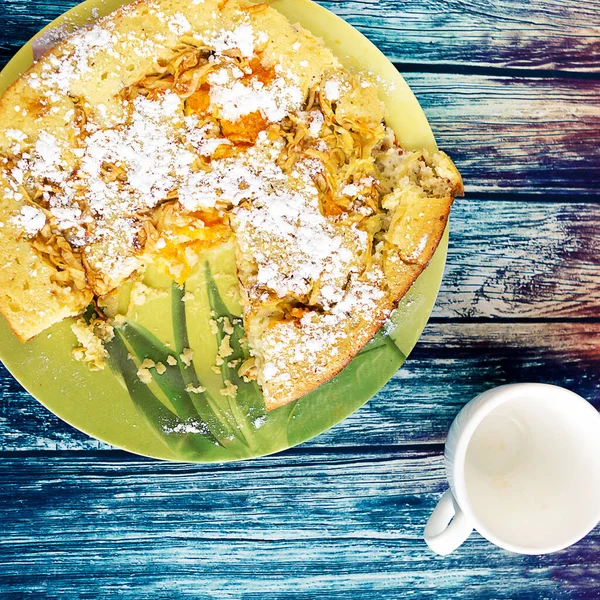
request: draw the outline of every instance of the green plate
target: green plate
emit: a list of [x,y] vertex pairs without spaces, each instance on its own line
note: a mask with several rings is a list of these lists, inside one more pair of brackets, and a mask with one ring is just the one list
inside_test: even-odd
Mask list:
[[[163,459],[196,462],[215,462],[249,458],[276,452],[305,441],[332,427],[362,406],[393,376],[415,345],[432,311],[442,275],[447,247],[447,231],[431,263],[410,290],[387,324],[338,376],[298,401],[267,413],[258,386],[240,381],[235,370],[222,365],[218,373],[212,368],[223,331],[212,332],[209,323],[210,311],[232,318],[240,314],[240,306],[226,293],[237,280],[230,247],[208,252],[182,291],[163,275],[150,268],[144,282],[158,291],[144,304],[128,310],[126,321],[110,344],[110,366],[99,372],[90,372],[87,366],[72,359],[71,352],[76,343],[68,319],[22,345],[13,335],[4,319],[0,319],[0,358],[18,381],[41,403],[71,425],[100,440],[135,453]],[[381,96],[387,106],[389,122],[404,147],[436,149],[435,140],[419,104],[401,76],[377,48],[343,20],[309,0],[276,0],[272,5],[289,18],[321,37],[347,67],[372,72],[380,83]],[[33,42],[46,31],[61,26],[68,28],[88,23],[125,3],[118,0],[88,0],[60,17],[24,46],[0,74],[0,94],[33,63]],[[148,357],[166,364],[167,355],[177,356],[185,346],[194,350],[193,363],[188,367],[180,361],[146,386],[137,378],[138,359]],[[231,341],[235,358],[244,355],[238,340],[244,332],[237,324]],[[219,393],[226,379],[239,386],[235,400]],[[183,293],[191,291],[194,300],[182,302]],[[185,391],[202,385],[207,391],[199,393]],[[125,304],[128,292],[125,287],[121,294]]]

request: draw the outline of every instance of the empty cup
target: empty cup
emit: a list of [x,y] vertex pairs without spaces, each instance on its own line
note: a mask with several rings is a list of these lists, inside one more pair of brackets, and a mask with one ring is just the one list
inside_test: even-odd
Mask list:
[[560,387],[543,384],[515,384],[498,387],[483,393],[465,406],[452,424],[445,447],[445,459],[450,488],[443,496],[428,522],[425,531],[425,541],[436,553],[446,555],[463,543],[474,529],[491,542],[507,550],[525,554],[540,554],[552,552],[572,545],[591,531],[600,522],[600,414],[591,404],[576,394]]

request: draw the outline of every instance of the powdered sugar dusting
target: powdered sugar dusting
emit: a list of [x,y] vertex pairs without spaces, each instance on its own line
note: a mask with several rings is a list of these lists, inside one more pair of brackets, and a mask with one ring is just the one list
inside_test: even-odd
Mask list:
[[168,434],[201,434],[205,435],[211,432],[204,422],[196,420],[191,420],[186,422],[178,423],[172,426],[164,426],[163,431]]
[[309,130],[310,134],[314,137],[318,137],[321,131],[322,127],[324,123],[324,119],[323,115],[320,110],[312,110],[309,114]]
[[[195,159],[194,145],[202,154],[228,141],[204,139],[203,133],[191,126],[186,129],[182,111],[182,102],[176,94],[166,93],[155,101],[141,96],[135,99],[128,124],[120,123],[112,129],[98,129],[90,123],[88,128],[94,132],[87,136],[77,154],[80,158],[79,166],[74,172],[63,160],[61,143],[49,133],[41,132],[31,155],[21,159],[10,172],[17,185],[25,180],[53,182],[52,193],[43,192],[56,227],[67,235],[72,245],[81,247],[92,267],[112,280],[121,280],[141,265],[133,255],[141,225],[135,214],[154,207],[172,191],[185,186],[190,194],[195,193],[188,184],[193,175],[191,166]],[[120,180],[106,180],[105,165],[113,165],[124,172]]]
[[[22,159],[11,171],[15,197],[25,178],[41,183],[49,181],[57,185],[43,195],[56,228],[64,233],[72,244],[83,249],[90,266],[116,283],[126,277],[142,263],[133,256],[141,225],[136,215],[141,211],[153,208],[169,194],[177,192],[183,206],[214,206],[218,199],[212,176],[191,167],[198,156],[210,157],[219,147],[232,144],[213,130],[197,127],[192,119],[183,117],[183,103],[175,93],[167,93],[156,99],[141,97],[135,99],[127,122],[118,120],[106,128],[106,107],[99,103],[94,109],[105,122],[102,128],[88,115],[82,146],[75,150],[80,165],[74,170],[64,163],[58,139],[43,131],[35,145],[33,156]],[[278,76],[268,86],[253,78],[245,85],[238,80],[243,74],[226,52],[237,50],[246,58],[253,58],[256,47],[269,39],[264,32],[255,33],[247,18],[233,28],[204,33],[204,42],[213,46],[217,62],[224,64],[212,74],[211,101],[222,117],[233,121],[258,109],[268,121],[278,122],[303,101],[302,93],[291,77]],[[147,50],[138,45],[146,41],[131,34],[118,38],[114,31],[114,24],[109,20],[78,33],[68,43],[70,51],[60,56],[50,55],[42,67],[41,75],[31,74],[31,86],[43,86],[44,93],[52,103],[70,91],[72,82],[91,71],[95,55],[101,48],[110,54],[117,40],[129,43],[137,55],[145,55]],[[184,14],[177,12],[166,21],[167,28],[178,37],[191,31],[191,26]],[[118,179],[106,176],[107,164],[122,172]],[[151,5],[151,13],[163,18],[158,8]],[[20,142],[23,136],[12,134],[15,141]],[[238,197],[234,194],[231,201],[235,204]]]
[[181,101],[175,93],[167,93],[157,101],[149,100],[141,96],[135,99],[130,126],[109,130],[100,130],[86,139],[85,154],[82,160],[82,175],[94,179],[98,179],[103,164],[108,163],[122,165],[127,170],[127,181],[132,193],[130,201],[135,205],[130,208],[143,205],[150,207],[154,206],[190,172],[190,165],[196,156],[177,141],[175,128],[183,123],[181,115]]
[[408,260],[414,260],[418,259],[426,248],[429,236],[425,234],[420,239],[416,247],[410,256]]
[[285,76],[277,76],[270,84],[266,85],[260,81],[255,80],[248,84],[234,78],[220,79],[216,76],[212,80],[214,84],[211,88],[211,101],[217,106],[222,117],[231,121],[236,121],[243,116],[258,111],[270,122],[279,122],[290,112],[299,109],[304,99],[299,85],[294,82],[295,77],[290,73]]
[[59,92],[67,93],[73,80],[81,77],[92,70],[92,60],[100,48],[111,48],[115,40],[108,28],[96,25],[75,35],[69,42],[73,49],[72,55],[65,57],[50,56],[49,61],[44,66],[43,80],[45,85]]
[[206,37],[204,41],[214,48],[219,53],[223,53],[229,50],[239,49],[243,56],[250,59],[254,54],[255,46],[258,40],[250,23],[246,22],[241,24],[232,30],[223,30],[215,32],[214,34]]
[[[255,195],[253,203],[234,211],[234,227],[241,252],[254,257],[257,265],[256,294],[265,289],[281,298],[291,296],[307,299],[317,279],[326,292],[329,285],[340,294],[340,282],[352,269],[356,248],[363,248],[367,241],[365,233],[346,227],[342,233],[320,213],[317,190],[312,181],[311,172],[318,172],[321,167],[317,161],[311,164],[300,164],[290,178],[274,164],[260,166],[247,163],[249,187]],[[337,300],[335,292],[328,296],[321,291],[317,296],[326,308]]]
[[340,82],[334,79],[331,79],[326,82],[325,87],[325,95],[328,100],[332,102],[336,101],[340,99]]
[[13,222],[20,227],[29,235],[34,235],[40,231],[44,226],[46,222],[46,218],[41,210],[32,206],[26,205],[21,208],[20,214],[12,218]]
[[329,375],[331,357],[337,356],[341,346],[345,355],[353,350],[351,332],[356,331],[369,326],[379,302],[384,296],[383,288],[384,274],[379,268],[375,268],[362,280],[356,273],[352,276],[342,299],[328,311],[324,313],[313,311],[307,312],[298,324],[293,322],[281,322],[265,331],[260,342],[261,359],[264,363],[259,383],[268,391],[277,389],[277,395],[281,397],[289,389],[292,393],[298,381],[290,377],[290,372],[305,377],[317,377]]
[[191,31],[192,27],[188,20],[182,13],[178,12],[170,18],[168,22],[168,26],[171,31],[178,36],[181,36],[187,32]]

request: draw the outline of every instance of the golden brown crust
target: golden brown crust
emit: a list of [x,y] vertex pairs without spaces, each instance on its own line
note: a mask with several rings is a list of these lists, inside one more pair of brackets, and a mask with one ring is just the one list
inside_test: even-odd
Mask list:
[[[410,265],[402,263],[402,267],[395,269],[389,283],[395,286],[396,297],[394,301],[374,312],[372,321],[362,321],[358,324],[348,320],[343,328],[345,333],[338,346],[339,358],[330,358],[328,369],[317,376],[308,369],[304,378],[299,378],[294,390],[288,393],[282,394],[277,391],[268,389],[268,384],[262,386],[268,390],[265,394],[265,403],[267,410],[273,410],[300,398],[313,391],[339,374],[355,357],[382,327],[410,288],[427,265],[428,264]],[[431,252],[428,262],[437,248],[437,244]]]
[[392,311],[392,306],[387,315],[381,314],[378,319],[370,323],[364,323],[361,329],[356,330],[354,325],[347,326],[350,339],[343,340],[338,347],[341,358],[337,360],[332,360],[327,371],[317,376],[312,373],[298,383],[293,391],[282,395],[275,390],[270,390],[265,395],[265,407],[270,411],[285,405],[298,399],[315,390],[335,377],[347,366],[381,328]]
[[[454,197],[463,193],[462,179],[449,157],[441,152],[431,157],[424,152],[416,154],[418,158],[434,168],[435,173],[444,175],[444,194],[438,197],[431,195],[411,204],[404,204],[395,211],[401,211],[402,217],[393,222],[394,229],[387,232],[385,247],[382,254],[382,263],[385,279],[386,293],[369,312],[368,318],[359,314],[350,316],[339,324],[335,345],[329,348],[326,362],[315,370],[314,357],[293,364],[294,385],[290,387],[279,382],[261,381],[267,408],[273,410],[305,395],[336,376],[360,351],[383,325],[416,280],[429,263],[439,244],[445,229]],[[286,323],[271,323],[271,331],[260,335],[273,337],[280,346],[280,352],[293,353],[293,345],[285,347],[286,341],[294,338],[294,330]],[[257,313],[248,315],[246,321],[252,333],[253,321],[257,319]],[[281,335],[274,334],[273,329],[281,329]],[[331,353],[332,348],[336,348],[336,354]],[[303,328],[301,323],[296,323],[297,327]],[[416,158],[412,155],[408,160]]]

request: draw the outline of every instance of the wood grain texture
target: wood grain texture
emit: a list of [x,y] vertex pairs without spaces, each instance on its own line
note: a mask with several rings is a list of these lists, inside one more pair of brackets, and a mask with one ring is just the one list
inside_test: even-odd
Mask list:
[[243,598],[411,598],[465,598],[574,598],[573,582],[585,578],[587,590],[600,589],[600,566],[596,560],[600,535],[598,530],[570,550],[543,557],[518,556],[500,551],[475,535],[450,558],[434,557],[421,539],[426,519],[446,485],[440,449],[430,451],[336,452],[296,451],[277,457],[223,466],[197,466],[161,463],[118,455],[66,456],[58,458],[4,457],[0,465],[3,534],[0,540],[0,585],[14,592],[64,598],[79,597],[83,591],[96,598],[115,593],[124,598],[156,597]]
[[458,199],[452,209],[450,239],[446,268],[433,316],[445,318],[579,318],[600,318],[600,253],[598,242],[600,227],[600,203],[525,202],[516,200],[506,201],[483,200],[476,195],[467,199]]
[[[325,0],[320,2],[355,25],[397,63],[425,110],[441,147],[452,155],[465,177],[468,197],[455,203],[446,274],[434,316],[408,362],[376,397],[343,423],[302,446],[270,458],[222,466],[201,466],[159,463],[115,451],[66,425],[35,401],[0,367],[0,598],[161,598],[386,599],[403,598],[551,600],[600,598],[600,529],[567,551],[540,558],[506,554],[475,535],[450,558],[433,557],[422,541],[423,526],[446,484],[441,454],[447,428],[462,405],[483,390],[508,382],[543,381],[568,387],[600,406],[600,259],[597,240],[600,229],[600,3],[581,0],[494,0]],[[0,0],[0,67],[40,28],[79,0]]]
[[[585,397],[600,410],[600,323],[506,323],[453,323],[435,322],[429,324],[415,350],[405,365],[367,405],[337,426],[302,446],[305,447],[384,447],[397,445],[443,443],[450,424],[462,406],[473,397],[489,388],[507,383],[537,381],[564,386]],[[108,447],[75,430],[54,416],[24,391],[6,372],[2,371],[0,378],[0,451],[19,451],[94,450]]]
[[538,0],[528,3],[521,0],[432,0],[425,2],[418,0],[409,0],[399,3],[393,0],[320,0],[321,4],[348,21],[363,33],[394,61],[410,63],[454,65],[458,67],[487,66],[510,68],[549,69],[600,72],[600,6],[597,2],[552,0]]
[[[393,62],[454,65],[458,68],[473,66],[600,72],[600,5],[582,0],[538,0],[532,4],[518,0],[490,1],[482,0],[431,0],[427,2],[407,0],[400,5],[393,0],[321,0],[321,4],[351,23],[379,47]],[[0,43],[0,61],[5,61],[44,25],[76,4],[78,0],[4,0],[0,5],[0,20],[7,28]]]
[[537,194],[559,194],[576,199],[582,195],[597,195],[600,188],[600,81],[565,79],[535,79],[456,74],[430,74],[408,73],[405,77],[425,111],[440,147],[451,155],[463,176],[467,192],[517,192]]

